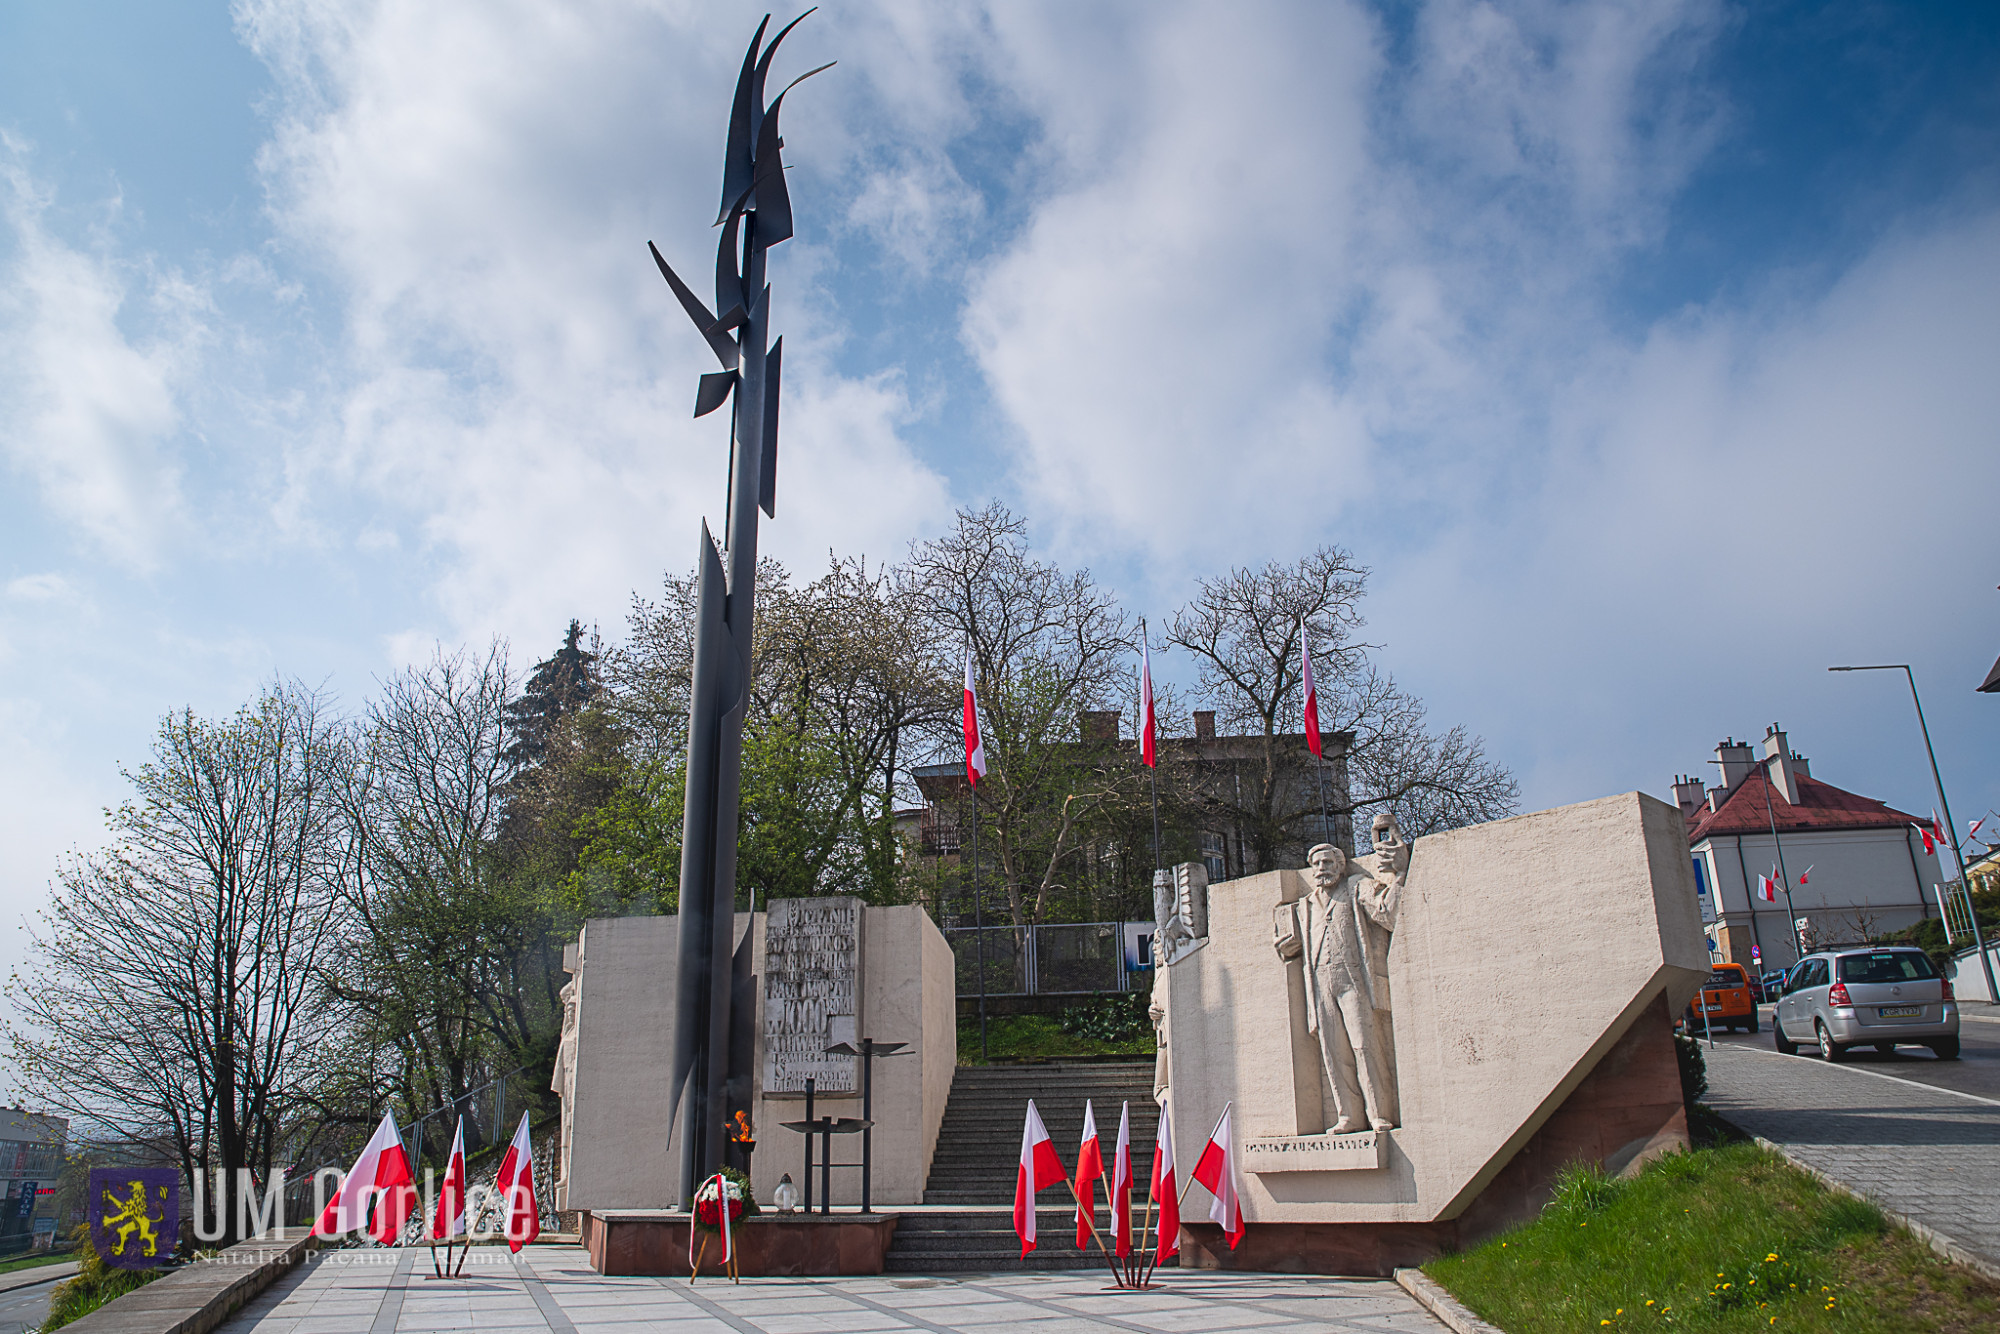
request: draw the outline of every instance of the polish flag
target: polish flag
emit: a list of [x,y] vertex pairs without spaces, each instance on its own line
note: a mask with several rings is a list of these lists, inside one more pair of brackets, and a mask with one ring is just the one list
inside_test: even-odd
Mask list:
[[1935,808],[1934,807],[1931,831],[1936,841],[1941,844],[1947,841]]
[[1045,1187],[1066,1181],[1068,1177],[1041,1119],[1033,1100],[1028,1099],[1013,1208],[1014,1228],[1022,1242],[1022,1256],[1036,1248],[1037,1240],[1035,1193]]
[[1178,1254],[1178,1233],[1179,1229],[1178,1198],[1170,1117],[1167,1106],[1163,1103],[1160,1109],[1150,1187],[1151,1197],[1156,1204],[1159,1215],[1158,1246],[1155,1260],[1156,1264]]
[[1799,880],[1799,886],[1807,886],[1809,873],[1813,868],[1813,864],[1809,864],[1805,871],[1801,873]]
[[1222,1227],[1231,1249],[1235,1249],[1245,1232],[1236,1183],[1235,1163],[1231,1142],[1231,1104],[1225,1104],[1222,1114],[1193,1170],[1192,1176],[1212,1194],[1210,1218]]
[[466,1204],[467,1177],[463,1135],[463,1118],[459,1117],[446,1170],[429,1234],[432,1241],[447,1241],[464,1235],[467,1229]]
[[1304,726],[1310,752],[1316,757],[1322,757],[1322,745],[1315,684],[1309,650],[1302,623],[1301,629],[1302,673],[1304,693]]
[[1140,687],[1140,735],[1142,763],[1150,767],[1156,765],[1155,724],[1154,698],[1150,676],[1149,649],[1144,637],[1145,631],[1142,621],[1142,669]]
[[988,767],[979,728],[976,696],[975,692],[973,655],[969,645],[966,652],[963,698],[963,734],[967,775],[969,781],[975,789],[978,781],[986,775]]
[[1078,1163],[1074,1184],[1077,1200],[1076,1217],[1076,1241],[1079,1249],[1087,1249],[1094,1229],[1094,1184],[1104,1177],[1104,1164],[1091,1102],[1087,1098]]
[[535,1241],[539,1235],[539,1213],[532,1173],[533,1169],[528,1112],[524,1112],[514,1137],[502,1160],[496,1179],[496,1187],[504,1203],[504,1234],[512,1251],[518,1253],[522,1247]]
[[1777,897],[1777,869],[1774,864],[1771,875],[1759,875],[1758,894],[1759,898],[1767,902],[1775,902]]
[[1985,816],[1969,821],[1968,839],[1976,835],[1985,822]]
[[1934,855],[1935,845],[1931,831],[1914,824],[1910,826],[1919,833],[1923,843],[1926,855]]
[[1129,1100],[1123,1106],[1111,1174],[1110,1201],[1115,1233],[1115,1255],[1122,1259],[1129,1256],[1132,1248],[1131,1219],[1131,1194],[1134,1182],[1131,1150]]
[[[380,1245],[393,1245],[416,1205],[417,1192],[405,1149],[390,1112],[386,1114],[314,1227],[315,1235],[332,1236],[367,1227],[368,1235]],[[372,1221],[369,1217],[369,1204],[377,1200]]]

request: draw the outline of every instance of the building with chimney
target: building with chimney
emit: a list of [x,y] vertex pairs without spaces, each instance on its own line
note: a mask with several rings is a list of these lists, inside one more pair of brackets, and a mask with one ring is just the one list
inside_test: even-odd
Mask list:
[[[1672,793],[1685,819],[1712,957],[1759,971],[1788,966],[1798,958],[1793,921],[1806,920],[1806,948],[1864,941],[1939,913],[1935,886],[1945,878],[1935,852],[1926,852],[1917,826],[1930,822],[1811,776],[1808,760],[1790,749],[1786,733],[1773,723],[1759,746],[1729,738],[1715,747],[1716,787],[1700,776],[1676,777]],[[1775,903],[1758,897],[1759,877],[1776,873],[1781,885]]]

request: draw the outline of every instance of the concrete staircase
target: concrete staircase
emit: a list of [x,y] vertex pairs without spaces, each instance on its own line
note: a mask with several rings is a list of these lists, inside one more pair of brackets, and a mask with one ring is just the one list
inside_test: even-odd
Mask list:
[[[1074,1246],[1073,1207],[1060,1187],[1042,1192],[1038,1216],[1041,1244],[1023,1261],[1013,1228],[1011,1211],[1026,1103],[1032,1096],[1063,1162],[1074,1171],[1086,1099],[1091,1101],[1107,1162],[1115,1147],[1121,1103],[1131,1101],[1132,1151],[1141,1212],[1152,1156],[1157,1109],[1152,1100],[1153,1061],[1062,1062],[957,1068],[924,1196],[925,1205],[950,1208],[902,1214],[887,1260],[888,1271],[908,1273],[1102,1268],[1105,1262],[1096,1249],[1081,1252]],[[1097,1210],[1099,1230],[1106,1230],[1101,1185]]]

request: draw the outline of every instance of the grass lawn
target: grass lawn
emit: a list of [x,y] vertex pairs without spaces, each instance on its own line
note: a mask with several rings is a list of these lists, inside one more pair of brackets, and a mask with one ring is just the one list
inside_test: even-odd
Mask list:
[[2000,1328],[2000,1285],[1938,1259],[1922,1242],[1888,1223],[1874,1206],[1830,1191],[1774,1154],[1741,1142],[1668,1155],[1628,1182],[1572,1170],[1540,1218],[1477,1249],[1431,1263],[1424,1270],[1474,1311],[1509,1334],[1562,1334],[1641,1329],[1713,1331],[1989,1332]]
[[0,1263],[0,1273],[5,1273],[59,1263],[69,1262],[77,1258],[67,1251],[41,1254]]
[[[1118,1041],[1066,1032],[1058,1018],[1046,1015],[988,1016],[988,1055],[995,1060],[1013,1060],[1117,1054],[1150,1054],[1156,1049],[1150,1027],[1140,1036]],[[965,1065],[980,1064],[980,1033],[977,1019],[960,1025],[958,1032],[958,1064]]]

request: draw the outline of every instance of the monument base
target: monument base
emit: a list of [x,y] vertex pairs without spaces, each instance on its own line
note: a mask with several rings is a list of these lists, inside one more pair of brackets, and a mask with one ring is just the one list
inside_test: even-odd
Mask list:
[[[762,1214],[739,1222],[733,1230],[740,1276],[827,1276],[880,1274],[898,1221],[896,1214],[788,1215]],[[655,1210],[583,1212],[581,1237],[593,1268],[604,1275],[688,1276],[690,1218],[684,1213]],[[701,1273],[719,1275],[719,1240],[711,1238]]]
[[1535,1217],[1547,1201],[1554,1178],[1563,1167],[1576,1162],[1600,1163],[1610,1173],[1628,1172],[1663,1153],[1687,1145],[1687,1129],[1672,1032],[1674,1020],[1664,996],[1642,1011],[1578,1086],[1496,1176],[1456,1217],[1421,1223],[1251,1223],[1238,1247],[1231,1252],[1216,1223],[1183,1223],[1181,1265],[1196,1268],[1387,1277],[1397,1268],[1421,1265],[1449,1251],[1467,1248]]

